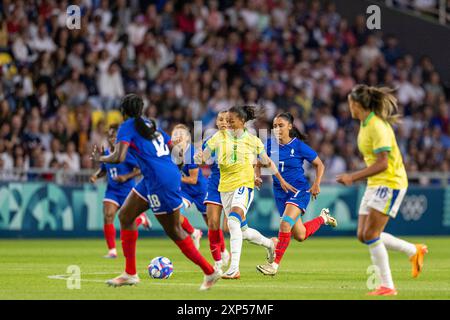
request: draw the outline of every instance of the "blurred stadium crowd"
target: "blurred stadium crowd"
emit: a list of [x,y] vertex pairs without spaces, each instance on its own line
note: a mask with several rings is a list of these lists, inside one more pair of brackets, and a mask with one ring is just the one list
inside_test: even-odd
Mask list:
[[108,125],[122,120],[117,107],[121,97],[127,92],[137,92],[145,98],[145,114],[158,120],[159,125],[169,132],[176,123],[184,123],[192,127],[193,120],[202,120],[204,128],[212,127],[216,113],[238,103],[254,103],[260,106],[260,118],[251,125],[256,129],[269,128],[274,115],[282,111],[289,111],[297,118],[296,125],[308,135],[308,143],[319,152],[327,168],[324,182],[334,182],[335,174],[364,166],[355,142],[359,124],[351,119],[346,99],[347,94],[356,83],[396,87],[404,122],[395,129],[408,172],[448,171],[450,163],[450,144],[449,101],[439,76],[429,58],[425,56],[418,60],[402,50],[401,42],[392,35],[371,32],[366,28],[364,16],[357,16],[353,22],[341,18],[332,2],[324,6],[318,1],[260,0],[242,1],[195,0],[191,2],[167,0],[152,1],[100,0],[70,1],[82,8],[81,30],[69,30],[66,26],[67,1],[18,1],[2,0],[0,8],[0,115],[0,169],[23,168],[61,168],[74,171],[93,168],[89,157],[92,144],[106,144],[105,133]]

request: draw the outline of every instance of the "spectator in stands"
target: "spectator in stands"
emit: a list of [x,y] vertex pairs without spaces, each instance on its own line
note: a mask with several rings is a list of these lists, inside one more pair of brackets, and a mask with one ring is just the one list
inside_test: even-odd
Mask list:
[[[374,33],[367,29],[364,15],[348,21],[340,16],[332,2],[325,6],[319,1],[201,1],[188,2],[168,0],[148,5],[146,1],[80,1],[83,13],[82,30],[68,30],[65,26],[65,11],[68,1],[47,1],[39,6],[32,1],[25,6],[15,5],[14,1],[4,2],[0,24],[0,61],[5,61],[0,79],[0,152],[4,167],[25,168],[42,165],[48,169],[54,157],[59,167],[67,171],[93,168],[88,153],[92,143],[99,144],[105,139],[104,131],[113,118],[107,111],[115,107],[125,93],[138,92],[145,101],[145,114],[154,117],[161,128],[169,131],[175,123],[183,122],[192,127],[192,120],[202,120],[205,128],[211,127],[216,113],[233,105],[249,102],[264,106],[259,119],[251,125],[256,129],[270,127],[273,115],[281,111],[289,111],[296,115],[296,125],[308,134],[310,145],[323,153],[331,167],[331,176],[341,170],[356,170],[362,163],[356,146],[345,138],[357,135],[358,125],[351,120],[346,99],[351,87],[360,82],[398,88],[397,95],[404,120],[395,128],[408,170],[441,170],[449,167],[449,113],[448,94],[431,59],[426,56],[417,61],[402,49],[402,42],[393,35]],[[5,52],[5,36],[11,51]],[[103,113],[104,122],[97,123],[98,117]],[[96,108],[96,116],[90,116]]]

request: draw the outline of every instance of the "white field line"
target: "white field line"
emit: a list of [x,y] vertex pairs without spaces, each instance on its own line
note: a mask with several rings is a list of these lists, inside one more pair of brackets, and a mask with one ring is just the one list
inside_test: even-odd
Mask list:
[[[283,284],[269,285],[265,283],[260,285],[254,284],[243,284],[244,287],[249,288],[254,288],[258,289],[263,288],[271,288],[294,289],[334,289],[329,286],[300,286],[295,284],[293,285],[281,285]],[[194,283],[172,282],[165,280],[156,280],[151,282],[151,285],[162,286],[188,286],[197,287],[200,285]],[[66,280],[69,275],[65,274],[60,275],[52,275],[46,277],[53,280]],[[335,289],[352,290],[361,290],[365,288],[361,287],[358,287],[342,285],[343,286],[335,287]],[[450,293],[450,288],[445,288],[441,289],[435,288],[429,288],[425,287],[420,289],[423,291],[449,291]],[[94,279],[85,279],[81,278],[80,281],[88,282],[105,283],[106,280]],[[86,275],[111,275],[114,273],[106,272],[95,272],[91,273],[83,273]],[[228,286],[222,281],[218,284],[214,286],[219,287],[223,287],[234,288],[237,286]]]

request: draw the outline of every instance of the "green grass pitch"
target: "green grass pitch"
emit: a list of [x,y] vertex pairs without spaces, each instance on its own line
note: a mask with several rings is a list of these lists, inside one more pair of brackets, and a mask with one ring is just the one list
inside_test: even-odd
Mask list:
[[[244,243],[241,265],[241,280],[221,280],[209,291],[199,293],[198,289],[203,277],[199,268],[182,256],[177,247],[166,238],[143,238],[138,240],[137,259],[141,283],[137,286],[132,287],[110,288],[105,285],[104,281],[117,275],[123,270],[124,259],[121,254],[114,260],[103,259],[106,250],[104,241],[100,239],[90,240],[0,240],[0,299],[203,299],[367,299],[366,293],[367,269],[370,264],[368,249],[354,238],[318,238],[301,243],[293,241],[286,254],[278,274],[274,277],[263,276],[256,271],[255,265],[265,261],[265,249]],[[408,240],[416,242],[420,240],[428,245],[430,253],[426,256],[424,270],[418,279],[411,279],[410,274],[410,265],[407,257],[400,253],[390,252],[391,268],[399,295],[395,297],[385,297],[376,299],[450,299],[450,237],[427,237],[415,238],[409,237]],[[174,273],[169,280],[155,280],[149,278],[146,267],[150,259],[163,254],[174,262]],[[78,265],[81,270],[81,289],[67,289],[66,270],[69,265]],[[211,261],[207,239],[203,239],[201,245],[201,252]]]

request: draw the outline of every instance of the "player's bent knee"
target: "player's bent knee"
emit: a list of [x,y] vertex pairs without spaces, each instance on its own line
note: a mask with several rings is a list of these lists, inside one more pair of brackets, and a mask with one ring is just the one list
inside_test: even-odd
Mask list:
[[119,219],[121,226],[129,227],[129,226],[133,225],[134,221],[130,216],[126,214],[126,211],[121,211],[119,214]]
[[294,234],[294,239],[299,242],[303,242],[305,239],[305,235],[303,234]]
[[283,232],[290,232],[292,228],[291,224],[285,221],[281,221],[280,226],[280,231]]
[[362,242],[365,243],[374,239],[379,238],[380,234],[379,232],[374,231],[370,230],[366,230],[365,232],[364,230]]

